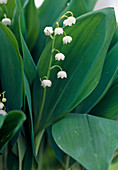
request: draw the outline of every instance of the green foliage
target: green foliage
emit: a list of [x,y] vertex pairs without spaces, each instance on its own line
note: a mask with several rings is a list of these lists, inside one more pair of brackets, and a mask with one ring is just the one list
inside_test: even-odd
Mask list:
[[9,112],[7,116],[5,117],[4,122],[1,128],[0,129],[0,150],[2,150],[6,143],[8,143],[10,139],[11,139],[21,126],[24,121],[26,118],[23,112],[19,111],[15,110],[17,111],[13,111]]
[[[44,170],[48,168],[52,170],[62,168],[66,170],[69,168],[81,170],[85,168],[88,170],[112,170],[117,167],[117,162],[118,132],[118,125],[117,121],[108,119],[113,119],[117,120],[118,116],[118,27],[116,23],[115,16],[113,8],[108,8],[96,11],[92,11],[97,0],[55,0],[45,0],[41,7],[38,9],[35,7],[34,0],[8,0],[7,4],[0,4],[0,21],[6,16],[11,19],[11,25],[6,25],[0,22],[0,148],[2,159],[0,159],[0,165],[4,165],[7,170],[37,170],[39,169]],[[51,36],[46,36],[44,32],[45,27],[52,26],[53,30],[59,25],[64,31],[63,35],[55,35],[55,31]],[[76,19],[76,23],[71,26],[63,26],[63,21],[73,15]],[[67,73],[67,79],[58,79],[57,74],[60,68]],[[55,56],[59,51],[65,55],[65,61],[60,61],[55,60]],[[72,42],[63,45],[63,37],[67,35],[72,37]],[[42,82],[46,79],[52,82],[51,87],[44,87]],[[1,114],[6,111],[6,116]],[[51,161],[46,160],[51,157]],[[4,103],[3,109],[1,102]],[[3,98],[7,99],[5,103]],[[70,166],[76,163],[73,167]]]
[[[113,30],[115,31],[114,13],[113,13],[112,9],[105,9],[107,10],[102,10],[98,12],[93,12],[79,18],[78,18],[77,22],[74,27],[68,28],[64,28],[65,32],[73,38],[73,42],[68,45],[62,45],[62,36],[56,37],[56,48],[60,50],[61,52],[65,54],[66,58],[66,62],[61,62],[60,64],[68,74],[68,78],[62,81],[55,78],[56,77],[57,69],[52,70],[50,79],[55,80],[53,83],[53,88],[47,89],[45,105],[43,110],[42,117],[40,124],[41,128],[45,128],[47,122],[49,124],[63,116],[74,108],[78,104],[90,94],[94,89],[98,83],[100,78],[103,65],[105,57],[109,44],[108,38],[110,40],[113,34]],[[38,115],[42,104],[43,89],[40,85],[39,78],[43,78],[47,73],[49,68],[49,63],[51,52],[51,41],[49,41],[46,46],[39,60],[37,67],[38,76],[36,78],[34,85],[34,111],[36,115]],[[107,26],[107,24],[111,23],[111,19],[113,21],[112,28]],[[59,64],[53,60],[51,65]],[[84,27],[84,32],[83,30]]]
[[[118,71],[118,42],[110,51],[107,55],[105,60],[104,65],[101,76],[100,80],[97,86],[93,91],[84,101],[80,103],[76,109],[76,112],[84,113],[88,113],[91,109],[92,108],[93,108],[95,104],[99,102],[104,95],[105,95],[109,88],[111,86]],[[100,109],[102,108],[100,107],[99,107]]]
[[107,170],[111,161],[112,156],[116,149],[118,144],[118,135],[117,131],[118,127],[118,123],[116,121],[105,119],[100,118],[85,114],[82,115],[78,113],[79,114],[70,114],[66,117],[55,124],[53,126],[52,131],[55,141],[59,147],[61,149],[83,165],[83,166],[89,170]]
[[[16,41],[14,36],[9,29],[4,27],[0,22],[0,35],[1,39],[0,44],[0,73],[2,88],[5,92],[6,90],[7,104],[7,109],[10,110],[15,109],[19,109],[22,107],[23,103],[23,78],[22,73],[23,71],[21,59],[19,54],[18,54]],[[8,36],[9,33],[9,38]]]

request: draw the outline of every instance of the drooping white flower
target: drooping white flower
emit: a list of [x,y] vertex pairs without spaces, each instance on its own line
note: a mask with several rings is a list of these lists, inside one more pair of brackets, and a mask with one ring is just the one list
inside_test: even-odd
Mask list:
[[6,4],[7,2],[7,0],[0,0],[0,4],[4,4],[2,3]]
[[7,115],[7,112],[3,110],[0,110],[0,115],[4,115],[3,116]]
[[57,53],[55,56],[55,60],[61,61],[59,60],[64,60],[65,58],[64,54],[60,53]]
[[68,26],[73,26],[71,25],[76,23],[76,18],[71,16],[69,17],[65,20],[63,21],[63,25]]
[[52,83],[50,80],[44,80],[41,82],[41,86],[46,87],[51,87]]
[[63,39],[63,44],[71,43],[72,39],[72,37],[70,36],[65,36]]
[[50,36],[48,35],[53,34],[53,28],[51,27],[45,27],[44,31],[45,35],[46,35]]
[[4,105],[1,101],[0,103],[0,110],[2,110],[4,106]]
[[64,71],[59,71],[57,74],[57,78],[62,78],[60,79],[67,78],[67,73]]
[[57,35],[63,34],[63,29],[59,27],[60,28],[55,28],[55,32],[54,30],[56,36]]
[[2,19],[2,23],[7,26],[7,25],[11,25],[11,19],[7,18],[3,18],[5,19]]

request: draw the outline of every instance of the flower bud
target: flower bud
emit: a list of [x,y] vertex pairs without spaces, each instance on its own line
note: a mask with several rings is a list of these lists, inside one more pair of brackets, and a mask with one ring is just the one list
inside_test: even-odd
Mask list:
[[2,102],[6,102],[8,100],[6,98],[2,98]]

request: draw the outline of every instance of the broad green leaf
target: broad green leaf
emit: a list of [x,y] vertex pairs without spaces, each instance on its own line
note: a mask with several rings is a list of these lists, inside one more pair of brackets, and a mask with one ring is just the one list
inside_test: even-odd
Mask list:
[[97,1],[98,0],[85,0],[87,8],[90,10],[93,10],[94,7]]
[[[75,18],[76,17],[77,17],[92,10],[97,0],[70,0],[69,4],[68,2],[67,5],[63,11],[59,16],[57,20],[58,22],[58,19],[68,11],[74,12],[73,13]],[[61,25],[62,27],[62,23],[61,21]]]
[[[49,78],[53,83],[51,88],[45,88],[46,95],[46,99],[44,103],[44,106],[40,123],[40,127],[46,126],[59,118],[63,116],[67,113],[72,110],[93,91],[99,81],[101,74],[107,50],[108,50],[109,44],[115,29],[116,23],[115,24],[114,12],[112,8],[107,8],[109,9],[105,9],[98,11],[89,13],[78,18],[77,23],[73,26],[64,28],[64,31],[74,39],[70,44],[64,45],[62,44],[62,40],[63,36],[57,36],[56,39],[55,48],[61,51],[66,57],[65,61],[59,62],[55,60],[53,55],[52,66],[58,64],[68,73],[68,78],[62,80],[56,78],[56,75],[59,70],[58,68],[51,71],[51,74]],[[47,44],[45,49],[42,54],[37,66],[37,72],[38,74],[35,81],[34,86],[33,102],[34,114],[38,115],[41,107],[44,90],[39,79],[43,79],[44,76],[46,76],[48,71],[51,53],[52,39]],[[110,24],[112,20],[113,24]]]
[[18,149],[18,154],[19,160],[19,164],[22,165],[22,162],[26,151],[27,145],[26,147],[26,142],[24,136],[23,137],[22,132],[19,136],[17,144],[18,146],[17,145]]
[[[4,11],[2,12],[8,16],[8,12],[6,4],[2,3],[4,4],[0,4],[0,8]],[[4,19],[4,16],[3,17]]]
[[97,103],[101,100],[108,90],[112,84],[115,78],[118,71],[118,42],[110,51],[106,57],[104,64],[103,70],[101,76],[100,80],[97,86],[93,91],[83,102],[78,105],[75,112],[84,113],[88,113],[96,104]]
[[21,126],[24,121],[26,118],[23,112],[15,110],[14,111],[8,112],[8,113],[5,120],[4,119],[4,123],[0,130],[0,151],[5,145],[5,143],[6,145],[15,134]]
[[30,143],[27,143],[27,146],[26,153],[25,153],[22,165],[22,170],[32,170],[32,164],[33,160],[32,151]]
[[4,116],[0,115],[0,128],[1,128],[3,124],[6,117],[7,116]]
[[6,3],[7,10],[7,14],[8,16],[7,17],[12,19],[14,11],[15,5],[15,0],[8,0],[7,5]]
[[113,120],[105,119],[89,115],[83,114],[70,114],[64,118],[53,125],[52,132],[55,141],[60,148],[61,149],[66,153],[73,157],[76,161],[80,162],[87,170],[107,170],[111,161],[112,156],[116,149],[118,145],[118,132],[117,134],[118,128],[118,122]]
[[107,93],[104,97],[91,111],[92,114],[107,118],[112,119],[116,117],[117,115],[118,117],[118,84],[117,84],[113,86]]
[[9,150],[7,157],[7,170],[12,170],[10,169],[14,170],[18,170],[19,166],[19,160],[17,156],[13,153],[10,151]]
[[118,84],[118,72],[117,74],[112,85],[113,86],[116,84]]
[[[66,158],[67,160],[68,155],[65,154],[58,146],[55,142],[53,137],[52,134],[52,126],[51,126],[47,128],[47,132],[49,140],[51,144],[51,146],[57,158],[64,167],[65,167],[66,163]],[[69,158],[69,166],[70,166],[76,161],[71,158]]]
[[15,0],[16,5],[14,11],[12,22],[11,29],[15,36],[18,42],[20,50],[21,48],[22,50],[21,46],[20,33],[20,28],[21,30],[21,31],[25,39],[26,39],[27,35],[26,29],[26,25],[25,20],[24,13],[22,5],[22,2],[18,0]]
[[21,62],[22,63],[21,55],[20,55],[18,43],[14,35],[11,30],[7,28],[4,24],[0,23],[0,27],[4,32],[11,43],[12,45],[15,49],[19,58],[19,59]]
[[117,42],[118,44],[118,24],[117,27],[113,37],[111,42],[110,47],[111,49]]
[[4,13],[2,8],[0,6],[0,22],[4,17]]
[[27,43],[30,50],[32,49],[37,39],[39,31],[39,20],[38,9],[35,7],[34,0],[30,0],[27,4],[27,5],[24,10],[25,20],[26,20],[27,34]]
[[21,1],[17,0],[15,0],[17,9],[19,13],[19,18],[18,18],[20,21],[20,27],[23,34],[24,35],[26,36],[26,27],[24,14],[22,5]]
[[[7,147],[8,148],[7,151],[7,170],[12,170],[10,169],[15,170],[19,168],[19,159],[17,155],[15,154],[17,153],[13,153],[12,150],[12,145],[10,141]],[[17,148],[17,145],[16,146]],[[15,147],[15,149],[16,149],[16,148]]]
[[[31,95],[30,88],[28,82],[28,80],[26,78],[25,76],[25,83],[26,95],[28,106],[28,112],[25,114],[27,114],[27,118],[26,123],[27,123],[26,130],[26,134],[28,129],[29,131],[29,135],[30,139],[27,139],[31,141],[32,148],[31,146],[31,148],[35,158],[37,161],[35,150],[34,136],[33,125],[33,121],[32,108],[32,104]],[[26,135],[27,137],[27,134]]]
[[36,69],[36,66],[33,60],[29,50],[25,42],[22,34],[20,30],[21,43],[22,45],[23,57],[24,67],[24,71],[30,85],[31,87],[33,82],[34,81]]
[[[0,24],[0,73],[2,88],[3,91],[6,91],[6,95],[7,101],[6,105],[8,110],[16,109],[20,109],[22,107],[23,99],[23,69],[21,57],[16,49],[17,48],[17,44],[15,44],[15,40],[13,34],[9,31],[8,27],[6,30],[5,26],[2,25],[4,24]],[[10,34],[9,35],[9,36],[6,35]]]

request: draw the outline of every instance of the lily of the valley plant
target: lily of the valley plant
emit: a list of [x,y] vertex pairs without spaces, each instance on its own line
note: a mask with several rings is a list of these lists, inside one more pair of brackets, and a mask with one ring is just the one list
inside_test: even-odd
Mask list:
[[118,121],[117,123],[118,115],[118,28],[113,7],[96,11],[92,11],[97,0],[87,0],[89,1],[79,0],[62,0],[45,0],[43,4],[38,8],[35,7],[34,0],[0,0],[0,154],[0,170],[64,170],[114,170],[113,168],[118,166]]

